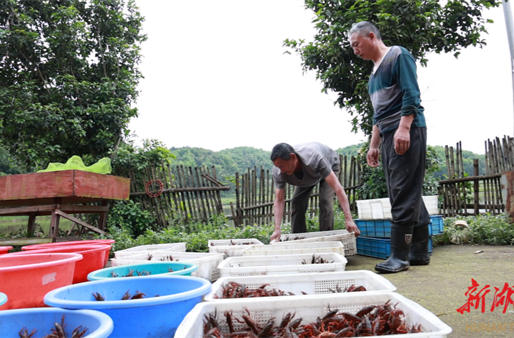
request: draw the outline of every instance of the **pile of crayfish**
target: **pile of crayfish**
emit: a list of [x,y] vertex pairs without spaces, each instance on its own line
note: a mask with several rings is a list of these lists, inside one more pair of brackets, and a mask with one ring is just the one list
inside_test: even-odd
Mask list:
[[[256,288],[249,288],[247,285],[231,281],[221,286],[221,294],[217,294],[213,297],[216,299],[247,298],[265,297],[286,296],[294,296],[294,292],[286,292],[282,290],[273,288],[268,288],[270,284],[264,284]],[[328,288],[328,290],[334,293],[366,291],[366,287],[353,284],[342,289],[338,284],[334,289]],[[308,294],[305,292],[301,291],[304,296]]]
[[[123,277],[142,276],[147,276],[151,274],[151,272],[144,270],[141,272],[130,269],[128,274],[124,276],[120,276]],[[113,271],[111,271],[111,277],[118,277],[119,275]],[[172,272],[171,270],[170,272]]]
[[[250,288],[243,284],[238,283],[234,281],[231,281],[221,286],[222,291],[220,295],[216,295],[213,297],[218,299],[241,298],[269,297],[278,296],[283,296],[296,295],[291,292],[285,292],[281,290],[273,288],[274,289],[267,289],[268,284],[264,284],[257,288]],[[301,293],[306,294],[305,291]]]
[[[55,322],[50,334],[44,336],[43,338],[69,338],[66,334],[64,329],[66,324],[64,323],[65,315],[63,315],[61,319],[61,323]],[[71,338],[80,338],[84,337],[88,329],[87,327],[83,328],[82,326],[79,326],[73,330]],[[29,334],[27,329],[24,326],[19,332],[19,338],[32,338],[37,331],[36,329],[33,329],[31,333]]]
[[[231,245],[231,246],[236,245],[251,245],[256,243],[248,242],[235,242],[232,240],[230,240],[228,245]],[[212,242],[209,244],[212,246],[218,245],[216,244]],[[226,245],[228,244],[218,244],[221,245]]]
[[289,238],[289,236],[284,237],[286,238],[280,239],[280,242],[291,241],[305,239],[305,237],[300,237],[296,236],[293,238]]
[[[145,297],[146,295],[143,293],[136,290],[136,293],[133,295],[130,294],[130,290],[128,290],[121,299],[122,300],[141,299]],[[98,292],[93,292],[92,294],[96,301],[105,301],[105,297]]]
[[302,262],[302,264],[318,264],[333,263],[333,261],[329,261],[320,256],[317,256],[313,254],[313,255],[310,262],[305,261],[305,258]]
[[[322,317],[318,317],[314,323],[302,324],[302,318],[294,319],[296,313],[286,313],[282,318],[279,324],[275,326],[275,317],[260,325],[252,319],[250,311],[246,308],[240,318],[234,317],[232,311],[224,311],[228,330],[223,330],[218,322],[216,313],[204,314],[204,338],[323,338],[357,337],[390,335],[422,332],[420,324],[411,326],[405,322],[403,311],[396,308],[397,304],[392,306],[389,301],[382,305],[374,305],[366,306],[354,314],[342,312],[336,309],[330,310]],[[236,330],[236,326],[241,327]]]
[[[165,256],[159,259],[159,261],[178,261],[180,260],[176,258],[171,255],[167,256]],[[153,255],[152,254],[148,254],[147,259],[149,261],[151,261],[153,257]]]

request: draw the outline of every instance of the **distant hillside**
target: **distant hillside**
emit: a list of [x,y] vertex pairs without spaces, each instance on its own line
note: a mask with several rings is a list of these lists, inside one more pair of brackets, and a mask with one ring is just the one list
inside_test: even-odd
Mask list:
[[[271,170],[273,165],[269,158],[270,156],[270,151],[249,147],[237,147],[223,150],[216,152],[202,148],[182,147],[184,148],[171,148],[170,151],[178,158],[172,165],[197,166],[215,166],[218,178],[222,181],[226,179],[234,176],[237,171],[241,174],[246,172],[248,168],[260,167]],[[463,151],[463,162],[464,172],[471,176],[473,172],[473,159],[479,159],[481,175],[485,172],[485,166],[484,155],[479,155],[469,151]],[[445,179],[447,172],[445,152],[445,148],[441,146],[430,147],[435,150],[440,164],[440,169],[435,173],[435,177],[441,179]],[[339,154],[349,156],[357,156],[360,149],[365,143],[360,143],[335,150]]]

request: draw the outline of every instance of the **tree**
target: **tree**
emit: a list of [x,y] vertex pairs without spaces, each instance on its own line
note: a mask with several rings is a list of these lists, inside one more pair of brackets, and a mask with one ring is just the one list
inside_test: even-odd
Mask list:
[[140,45],[147,37],[140,32],[143,20],[133,0],[75,0],[0,0],[0,134],[3,146],[27,168],[38,169],[50,162],[65,162],[73,155],[83,156],[85,162],[99,159],[109,153],[129,132],[127,128],[130,118],[137,116],[137,109],[131,106],[138,96],[137,85],[142,76],[137,67],[140,61]]
[[460,50],[469,46],[482,46],[487,43],[480,37],[486,32],[485,23],[493,21],[482,18],[482,9],[500,6],[501,1],[489,0],[447,0],[443,6],[439,0],[381,0],[377,1],[359,0],[305,0],[305,7],[314,11],[316,16],[313,20],[317,32],[313,42],[307,43],[303,40],[285,40],[284,45],[301,56],[303,71],[315,71],[317,79],[323,83],[323,92],[334,91],[339,94],[335,103],[341,108],[346,108],[352,116],[353,131],[361,130],[367,135],[371,135],[373,110],[367,91],[367,82],[373,66],[371,62],[359,59],[353,52],[349,45],[347,33],[354,23],[365,20],[372,22],[378,27],[386,45],[400,45],[408,49],[424,67],[427,63],[426,55],[431,52],[453,52],[457,58]]

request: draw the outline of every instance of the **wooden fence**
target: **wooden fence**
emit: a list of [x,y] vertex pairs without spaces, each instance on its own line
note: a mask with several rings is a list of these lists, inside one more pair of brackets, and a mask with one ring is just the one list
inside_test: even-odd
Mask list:
[[164,164],[158,167],[150,167],[143,171],[126,170],[125,175],[131,179],[131,199],[141,203],[144,209],[150,211],[160,227],[166,227],[173,221],[179,220],[186,223],[193,219],[206,222],[213,216],[223,214],[223,206],[221,200],[220,191],[230,189],[217,180],[215,168],[199,167],[171,166]]
[[[232,215],[232,220],[236,226],[259,224],[268,224],[273,223],[273,203],[275,194],[274,183],[271,170],[261,168],[259,169],[249,169],[243,174],[236,173],[235,178],[235,183],[236,203],[230,203]],[[344,187],[350,201],[350,206],[352,211],[356,211],[356,190],[360,184],[359,175],[361,171],[354,156],[349,160],[347,156],[340,155],[341,171],[338,178],[341,183]],[[316,186],[312,192],[309,201],[308,211],[312,216],[318,212],[319,186]],[[290,206],[291,198],[295,188],[287,183],[286,188],[286,202],[284,214],[284,221],[289,222],[291,213]]]
[[479,160],[475,159],[473,165],[474,168],[471,176],[464,172],[462,156],[462,147],[460,141],[457,145],[455,150],[451,147],[446,146],[445,150],[447,169],[448,167],[447,180],[439,181],[439,194],[441,197],[441,215],[453,217],[457,215],[476,215],[484,213],[489,213],[495,215],[505,212],[505,207],[502,194],[501,178],[502,172],[514,170],[514,139],[505,135],[502,139],[498,138],[485,141],[485,174],[481,175],[479,171]]
[[[140,202],[145,210],[150,211],[160,227],[167,227],[172,219],[187,222],[193,220],[208,221],[212,216],[225,214],[219,192],[231,189],[217,180],[215,168],[174,166],[163,165],[158,167],[151,167],[141,172],[128,171],[120,176],[131,177],[131,199]],[[475,158],[473,173],[464,173],[461,141],[457,143],[456,148],[446,146],[445,151],[448,179],[439,181],[440,213],[446,217],[453,217],[457,215],[476,215],[484,213],[499,214],[505,212],[501,183],[502,171],[514,171],[514,138],[506,137],[485,141],[485,173],[479,173],[479,160]],[[242,174],[235,173],[235,203],[230,203],[231,217],[236,226],[273,223],[274,184],[271,169],[253,168]],[[352,212],[356,212],[357,190],[361,184],[362,169],[355,158],[340,155],[342,169],[339,175],[339,180],[344,187],[349,199]],[[286,203],[284,215],[284,222],[290,222],[290,201],[295,187],[286,184]],[[308,212],[312,215],[317,214],[319,193],[316,186],[310,197]]]

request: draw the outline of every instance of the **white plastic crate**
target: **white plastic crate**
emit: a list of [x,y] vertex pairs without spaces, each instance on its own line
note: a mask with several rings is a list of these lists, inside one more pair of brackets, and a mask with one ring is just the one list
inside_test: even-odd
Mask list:
[[218,266],[224,258],[223,254],[219,253],[208,253],[156,251],[154,252],[148,252],[125,257],[111,259],[112,266],[116,266],[136,264],[141,264],[150,261],[174,261],[194,263],[198,265],[198,269],[192,273],[192,276],[200,277],[212,281],[217,280],[220,276]]
[[235,257],[243,255],[243,251],[255,245],[264,245],[262,242],[254,238],[250,238],[246,239],[240,239],[218,240],[208,240],[209,253],[223,253],[225,258],[230,257]]
[[[269,297],[257,298],[250,301],[230,300],[224,300],[213,302],[203,302],[196,305],[183,320],[175,334],[175,338],[204,337],[203,328],[204,315],[217,312],[218,316],[218,322],[223,332],[229,332],[223,313],[227,311],[232,311],[232,316],[239,318],[246,313],[245,308],[249,311],[253,320],[263,328],[272,317],[279,321],[286,313],[296,313],[295,318],[302,318],[302,325],[315,322],[318,317],[322,317],[331,309],[338,309],[343,312],[354,314],[364,307],[370,305],[382,305],[388,301],[404,312],[405,322],[409,325],[421,325],[422,333],[391,335],[387,337],[418,338],[445,338],[452,332],[451,328],[435,315],[417,303],[395,292],[380,292],[359,292],[344,294],[320,295],[313,297],[298,296],[284,297]],[[241,330],[244,325],[235,322],[235,330]]]
[[[344,289],[352,285],[365,287],[366,291],[361,292],[388,291],[395,291],[396,287],[389,281],[385,278],[368,270],[357,270],[353,271],[333,272],[293,275],[252,276],[240,277],[223,277],[217,280],[212,286],[211,290],[204,298],[205,301],[222,301],[215,296],[221,297],[223,293],[223,287],[230,282],[236,282],[244,285],[248,289],[256,289],[266,284],[266,290],[280,290],[286,293],[292,292],[296,296],[312,296],[324,294],[334,294],[333,290],[339,288]],[[241,298],[242,301],[248,298]],[[307,295],[302,294],[307,292]]]
[[279,255],[230,257],[221,262],[218,266],[221,277],[244,276],[274,275],[283,274],[293,274],[323,272],[331,272],[344,271],[348,260],[343,255],[336,253],[320,253],[314,255],[317,258],[321,258],[332,263],[310,264],[313,254]]
[[117,251],[114,252],[115,258],[120,258],[142,253],[150,253],[158,251],[175,252],[186,252],[186,245],[185,241],[180,243],[167,243],[161,244],[143,245]]
[[331,231],[308,232],[304,233],[284,234],[281,235],[281,242],[274,242],[270,244],[275,245],[286,243],[288,242],[301,243],[315,242],[332,241],[340,241],[344,246],[344,252],[345,256],[357,255],[356,239],[354,234],[350,233],[346,230],[333,230]]
[[[382,199],[356,200],[358,211],[359,219],[363,220],[378,219],[392,219],[391,208],[389,198],[380,198]],[[424,196],[422,197],[429,214],[431,215],[435,215],[439,214],[438,201],[438,196]]]
[[311,254],[323,252],[335,252],[343,255],[345,254],[344,245],[339,241],[330,241],[303,243],[296,243],[293,241],[289,242],[282,242],[272,245],[254,246],[243,251],[243,256],[275,255],[292,254]]

